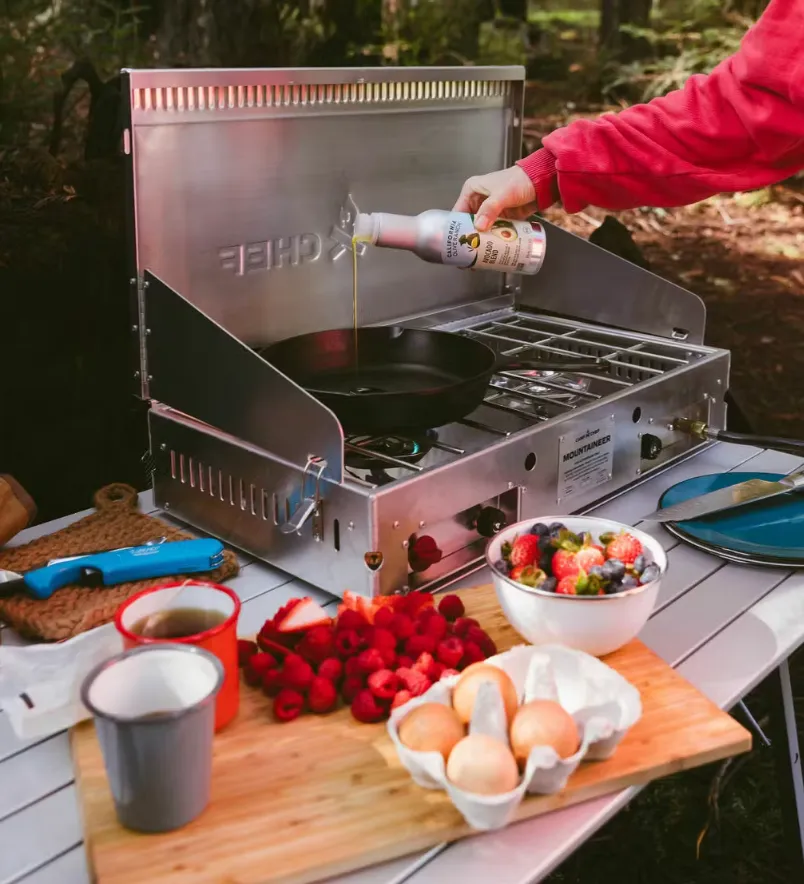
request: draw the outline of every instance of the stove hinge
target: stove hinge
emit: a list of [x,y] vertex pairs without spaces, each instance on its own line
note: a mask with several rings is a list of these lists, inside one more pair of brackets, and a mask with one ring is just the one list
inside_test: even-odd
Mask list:
[[323,502],[320,495],[320,480],[327,466],[327,460],[310,454],[302,475],[301,501],[288,520],[280,525],[280,531],[284,534],[300,533],[306,522],[311,521],[312,535],[314,540],[318,542],[323,541]]
[[129,282],[131,287],[136,290],[136,307],[131,331],[136,337],[136,352],[133,376],[138,395],[145,400],[150,399],[149,388],[151,377],[148,370],[146,339],[150,332],[146,322],[144,303],[144,288],[148,286],[148,282],[143,280],[139,275],[131,278]]

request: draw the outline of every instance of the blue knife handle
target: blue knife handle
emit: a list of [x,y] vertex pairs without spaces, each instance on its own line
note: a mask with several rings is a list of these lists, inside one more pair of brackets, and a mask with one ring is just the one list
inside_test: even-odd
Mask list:
[[24,582],[30,594],[39,599],[49,598],[57,589],[72,583],[80,583],[86,569],[99,572],[103,585],[109,586],[147,578],[209,571],[219,567],[222,562],[223,544],[217,540],[209,538],[164,543],[94,554],[54,564],[24,574]]

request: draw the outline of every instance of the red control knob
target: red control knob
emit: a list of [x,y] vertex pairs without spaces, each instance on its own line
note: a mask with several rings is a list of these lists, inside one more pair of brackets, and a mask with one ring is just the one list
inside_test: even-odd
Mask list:
[[410,537],[408,551],[408,559],[410,567],[413,572],[422,572],[431,566],[441,561],[443,554],[432,537],[428,535],[424,535],[419,537]]

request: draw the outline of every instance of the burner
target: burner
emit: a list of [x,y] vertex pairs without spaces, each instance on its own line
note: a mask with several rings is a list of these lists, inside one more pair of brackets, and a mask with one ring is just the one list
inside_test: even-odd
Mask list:
[[[586,392],[590,385],[590,379],[573,375],[567,375],[553,371],[524,370],[495,376],[491,382],[492,386],[515,395],[516,391],[523,391],[534,395],[538,395],[541,399],[569,405],[581,398],[576,394]],[[540,384],[543,379],[546,383]]]
[[407,436],[349,436],[345,441],[354,448],[360,448],[359,452],[349,449],[345,450],[345,465],[354,469],[369,469],[380,474],[389,469],[395,467],[376,455],[390,457],[406,463],[414,464],[421,460],[431,449],[437,438],[436,430],[427,430],[418,438],[414,439]]

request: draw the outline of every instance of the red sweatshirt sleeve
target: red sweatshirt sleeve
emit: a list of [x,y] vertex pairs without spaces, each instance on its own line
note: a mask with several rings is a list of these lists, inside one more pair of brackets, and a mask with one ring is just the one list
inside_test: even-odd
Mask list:
[[748,190],[775,183],[804,168],[804,0],[773,0],[758,23],[746,34],[739,51],[706,75],[691,76],[683,88],[653,101],[589,121],[579,120],[546,136],[543,149],[518,162],[534,183],[541,208],[551,203],[556,183],[565,211],[578,212],[588,205],[614,210],[646,206],[670,207],[694,203],[717,193]]

